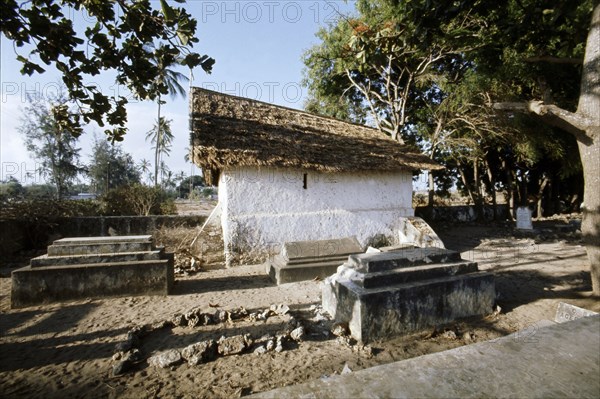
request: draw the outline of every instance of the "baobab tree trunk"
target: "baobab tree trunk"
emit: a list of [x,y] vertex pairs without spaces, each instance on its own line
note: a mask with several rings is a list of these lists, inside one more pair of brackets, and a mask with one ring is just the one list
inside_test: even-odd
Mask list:
[[560,128],[571,134],[577,139],[584,177],[584,196],[582,228],[583,238],[589,260],[593,294],[600,297],[600,2],[594,6],[586,46],[582,74],[578,107],[576,112],[571,112],[551,104],[545,104],[541,101],[531,101],[526,104],[507,103],[495,104],[495,108],[499,109],[522,110],[531,112],[538,115],[547,123]]
[[582,231],[591,268],[591,274],[593,291],[596,296],[600,296],[600,2],[594,8],[586,45],[578,109],[576,113],[587,119],[585,134],[590,140],[577,140],[584,173],[584,203],[582,227]]
[[600,296],[600,133],[598,127],[592,145],[585,145],[579,142],[579,148],[584,174],[584,199],[582,227],[583,240],[586,248],[591,267],[591,276],[594,295]]

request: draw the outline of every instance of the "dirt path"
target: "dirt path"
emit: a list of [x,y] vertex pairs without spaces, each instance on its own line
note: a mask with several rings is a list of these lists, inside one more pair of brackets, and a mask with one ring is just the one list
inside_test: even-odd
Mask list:
[[[89,300],[10,310],[10,267],[2,265],[0,283],[0,397],[7,398],[123,397],[139,398],[144,397],[235,397],[341,373],[345,366],[354,370],[443,350],[474,342],[487,340],[525,329],[520,337],[534,343],[539,320],[553,319],[557,303],[563,301],[600,312],[600,302],[590,297],[591,288],[584,248],[573,234],[557,234],[551,229],[541,237],[514,237],[512,229],[506,226],[472,226],[437,228],[447,247],[460,250],[464,257],[478,261],[482,269],[496,272],[501,314],[482,320],[464,320],[436,331],[431,331],[372,345],[372,353],[341,342],[328,332],[331,326],[318,311],[320,300],[320,283],[313,281],[274,286],[259,266],[246,266],[225,270],[213,270],[178,279],[174,295],[166,297],[138,297],[98,300]],[[286,342],[283,353],[270,352],[260,355],[251,352],[224,357],[196,366],[181,364],[163,369],[149,366],[145,359],[154,352],[181,348],[198,341],[248,333],[255,339],[284,330],[289,324],[291,315],[302,321],[308,333],[302,342]],[[287,304],[292,310],[283,316],[274,315],[265,321],[236,320],[209,326],[163,328],[147,335],[139,345],[144,357],[130,372],[114,378],[112,370],[115,345],[126,340],[128,331],[137,325],[157,323],[194,308],[214,313],[217,308],[231,310],[244,306],[250,313],[268,308],[272,304]]]

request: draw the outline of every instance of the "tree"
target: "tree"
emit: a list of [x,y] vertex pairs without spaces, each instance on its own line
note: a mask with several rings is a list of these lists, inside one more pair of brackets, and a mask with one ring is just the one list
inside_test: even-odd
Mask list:
[[180,194],[180,197],[184,198],[189,197],[190,193],[192,193],[196,187],[204,187],[205,185],[204,179],[198,175],[190,176],[184,178],[180,183],[178,187],[178,190]]
[[[161,178],[161,184],[164,188],[166,184],[170,184],[170,183],[169,179],[172,178],[172,173],[169,168],[165,161],[163,159],[160,164],[160,169],[159,167]],[[165,179],[165,175],[167,175],[167,179]]]
[[152,147],[155,151],[154,186],[158,185],[158,175],[164,161],[162,160],[163,155],[169,155],[174,137],[171,130],[171,124],[172,120],[168,120],[161,116],[157,121],[157,122],[150,131],[147,132],[146,137],[146,141],[150,140],[155,145]]
[[150,181],[151,179],[152,181],[151,167],[151,163],[145,158],[141,160],[138,166],[140,173],[143,176],[148,176]]
[[0,204],[14,200],[22,199],[25,193],[25,189],[18,180],[11,176],[8,180],[0,182]]
[[[185,98],[185,90],[179,81],[186,81],[190,80],[185,75],[170,68],[171,66],[182,62],[181,58],[170,58],[167,53],[168,49],[161,45],[157,50],[154,57],[151,60],[158,70],[157,80],[157,84],[161,84],[166,85],[168,93],[172,99],[179,95]],[[156,99],[157,105],[157,122],[153,129],[155,130],[153,143],[155,143],[155,177],[154,184],[158,185],[158,171],[161,155],[165,153],[164,144],[168,141],[169,145],[173,137],[162,137],[170,133],[170,126],[171,120],[168,121],[161,117],[161,106],[165,103],[160,93]],[[164,129],[169,128],[168,132]]]
[[[571,111],[567,109],[540,99],[530,101],[526,103],[495,103],[497,109],[520,110],[525,111],[535,115],[544,123],[557,127],[576,138],[584,174],[584,200],[582,230],[588,256],[591,266],[591,274],[593,291],[596,296],[600,296],[600,189],[600,125],[600,4],[594,4],[584,55],[579,97],[576,111]],[[539,60],[544,62],[559,63],[570,59],[552,54],[548,56],[542,54],[535,58],[534,63]]]
[[148,216],[153,208],[156,208],[161,203],[162,191],[156,187],[148,187],[137,184],[135,184],[125,189],[125,197],[128,203],[130,204],[136,215],[144,216]]
[[181,198],[182,198],[181,187],[181,183],[185,178],[185,173],[182,171],[180,171],[180,172],[176,174],[174,181],[174,186],[178,191],[178,197]]
[[[195,36],[197,23],[183,8],[174,8],[165,0],[160,0],[161,10],[152,9],[150,0],[87,1],[81,0],[35,0],[24,2],[5,0],[0,15],[0,27],[5,36],[14,42],[17,51],[17,58],[22,64],[21,73],[29,76],[46,71],[42,64],[52,65],[60,72],[70,98],[77,102],[78,110],[74,112],[67,108],[59,108],[55,113],[56,124],[76,137],[83,132],[82,123],[94,121],[101,127],[107,125],[115,127],[104,131],[112,140],[121,141],[126,132],[125,124],[127,120],[126,105],[128,101],[124,96],[108,96],[87,79],[107,70],[116,72],[116,83],[127,87],[135,98],[154,100],[168,92],[167,82],[159,78],[163,72],[150,60],[158,58],[166,65],[171,65],[177,59],[190,68],[199,66],[209,74],[215,59],[192,52],[192,46],[199,41]],[[83,12],[96,22],[86,27],[84,32],[77,32],[72,22],[65,14],[72,9]],[[149,43],[161,44],[150,48]]]
[[88,167],[88,174],[96,193],[106,193],[110,190],[123,186],[140,182],[140,173],[135,166],[133,159],[130,154],[124,152],[120,146],[116,143],[112,144],[107,141],[95,137],[90,163]]
[[39,174],[48,178],[51,183],[55,185],[58,198],[62,198],[68,194],[70,185],[82,169],[78,163],[80,150],[77,146],[77,138],[69,133],[57,119],[57,115],[69,109],[69,102],[63,94],[59,93],[57,95],[47,100],[37,97],[28,97],[28,104],[24,110],[21,125],[18,130],[24,135],[27,149],[40,164]]
[[[360,18],[342,18],[330,28],[321,30],[318,34],[323,42],[308,51],[304,58],[306,69],[304,83],[309,89],[308,106],[317,111],[321,109],[332,116],[346,115],[352,120],[363,119],[367,111],[370,120],[377,128],[399,141],[406,141],[402,134],[407,122],[407,111],[418,87],[428,85],[443,64],[447,70],[462,68],[461,55],[473,47],[474,38],[481,38],[484,27],[483,21],[469,8],[460,10],[456,7],[445,13],[430,8],[429,1],[402,2],[381,0],[361,0],[356,3]],[[346,97],[345,101],[338,100],[341,96]]]
[[[320,33],[323,43],[309,51],[305,60],[307,67],[306,80],[310,97],[307,105],[328,113],[346,115],[351,119],[362,114],[355,109],[368,109],[375,125],[393,135],[397,132],[432,149],[442,140],[452,139],[457,145],[441,153],[449,156],[444,162],[458,171],[463,185],[475,200],[502,183],[513,201],[527,202],[529,193],[536,195],[538,208],[542,205],[541,198],[551,185],[553,174],[565,176],[577,172],[578,166],[567,156],[576,139],[584,175],[584,215],[582,229],[591,266],[593,292],[600,296],[600,158],[600,6],[597,0],[558,2],[550,0],[525,0],[461,2],[428,1],[358,0],[359,18],[342,20]],[[469,96],[455,95],[470,73],[483,83],[479,91],[490,93],[484,103],[475,101],[478,89]],[[458,98],[458,105],[477,104],[489,117],[482,118],[470,111],[443,113],[443,104],[453,97]],[[510,113],[507,118],[497,117],[490,108],[495,102],[497,110],[522,110],[533,117]],[[490,141],[488,133],[502,132],[497,121],[504,121],[511,132]],[[414,120],[424,102],[430,104],[421,120]],[[432,61],[422,73],[417,67],[428,60],[428,53]],[[447,87],[443,81],[458,81],[457,87]],[[572,140],[563,138],[569,132]],[[569,173],[559,173],[560,167]],[[452,118],[457,125],[450,126]],[[541,121],[550,127],[541,127]]]

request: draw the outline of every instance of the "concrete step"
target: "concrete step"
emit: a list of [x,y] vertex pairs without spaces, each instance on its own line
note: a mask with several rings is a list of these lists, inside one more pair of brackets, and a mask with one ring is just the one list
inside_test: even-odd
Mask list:
[[122,236],[66,238],[54,241],[48,248],[48,256],[66,256],[81,255],[98,254],[153,251],[153,238],[149,235],[141,236]]
[[442,277],[460,275],[479,271],[477,263],[464,261],[457,262],[407,267],[381,272],[376,272],[365,274],[361,274],[355,277],[350,280],[359,286],[367,289],[385,286],[392,286],[417,281],[422,281]]
[[357,371],[343,375],[315,380],[299,385],[285,387],[249,396],[253,398],[470,398],[598,398],[600,393],[600,316],[593,316],[565,323],[538,327],[533,333],[525,335],[518,333],[497,339]]
[[298,265],[300,266],[305,265],[316,264],[324,262],[330,263],[335,261],[339,265],[347,261],[349,255],[334,255],[332,256],[314,257],[310,257],[298,259],[291,259],[286,262],[289,265]]
[[95,298],[136,295],[168,295],[174,283],[173,254],[166,254],[166,259],[120,262],[51,266],[25,267],[12,271],[12,278],[11,306],[15,308],[68,300],[87,298]]
[[152,260],[158,260],[162,258],[165,250],[161,248],[156,250],[144,252],[132,252],[95,254],[87,255],[74,255],[52,256],[47,254],[31,259],[30,264],[33,267],[56,266],[65,265],[88,264],[126,262]]
[[78,245],[95,244],[118,243],[127,243],[148,242],[152,242],[152,235],[136,235],[134,236],[113,236],[91,237],[74,237],[64,238],[56,240],[52,243],[55,245]]
[[408,267],[439,263],[457,262],[461,260],[461,256],[459,252],[435,247],[428,247],[424,248],[412,248],[396,251],[377,253],[366,253],[354,255],[350,255],[348,259],[348,266],[360,272],[369,273],[386,271],[403,267]]

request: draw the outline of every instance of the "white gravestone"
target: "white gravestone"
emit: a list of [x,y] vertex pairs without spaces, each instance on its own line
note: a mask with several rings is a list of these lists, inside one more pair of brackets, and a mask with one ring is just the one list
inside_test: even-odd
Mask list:
[[528,207],[518,207],[516,213],[516,225],[517,229],[532,230],[531,211]]

